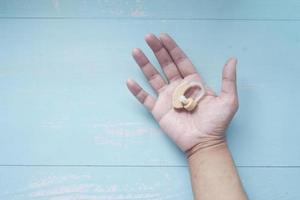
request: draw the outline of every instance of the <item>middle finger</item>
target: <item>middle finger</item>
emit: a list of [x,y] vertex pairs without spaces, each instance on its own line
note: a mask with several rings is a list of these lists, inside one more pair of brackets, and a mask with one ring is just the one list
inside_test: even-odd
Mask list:
[[154,53],[164,72],[164,73],[169,81],[171,82],[175,80],[180,79],[182,78],[177,67],[170,56],[167,51],[163,46],[161,42],[156,36],[152,34],[147,34],[149,35],[146,35],[145,39],[147,43]]

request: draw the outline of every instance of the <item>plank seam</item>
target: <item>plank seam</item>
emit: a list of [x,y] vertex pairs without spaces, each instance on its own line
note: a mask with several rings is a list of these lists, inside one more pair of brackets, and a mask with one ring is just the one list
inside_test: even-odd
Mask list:
[[155,20],[176,21],[263,21],[269,21],[273,22],[280,21],[278,22],[285,21],[300,21],[300,19],[296,18],[272,18],[274,19],[268,18],[154,18],[145,18],[125,17],[28,17],[24,16],[16,17],[6,16],[8,17],[0,17],[0,21],[2,19],[26,19],[47,20],[47,19],[54,20],[133,20],[138,21],[151,20]]
[[[48,165],[38,164],[34,165],[26,164],[6,164],[8,165],[2,164],[0,167],[86,167],[113,168],[173,168],[171,167],[177,168],[181,168],[179,167],[185,168],[189,166],[185,165]],[[293,165],[291,166],[281,165],[238,165],[235,167],[242,168],[300,168],[300,165]]]

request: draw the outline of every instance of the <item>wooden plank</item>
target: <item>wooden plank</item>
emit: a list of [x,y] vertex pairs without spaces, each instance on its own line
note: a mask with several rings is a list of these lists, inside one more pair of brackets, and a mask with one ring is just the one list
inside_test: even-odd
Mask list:
[[1,178],[0,183],[0,197],[7,200],[12,199],[16,200],[21,199],[48,199],[57,200],[62,199],[66,200],[75,199],[103,200],[109,199],[113,200],[146,199],[186,199],[186,197],[191,197],[191,191],[188,180],[188,176],[186,168],[106,168],[75,168],[77,167],[58,168],[22,167],[10,168],[0,167],[0,174]]
[[[1,167],[0,170],[0,196],[2,199],[11,200],[35,199],[40,200],[44,199],[59,200],[87,199],[98,200],[107,199],[116,200],[149,199],[157,200],[170,199],[178,200],[185,199],[192,199],[192,193],[189,178],[188,169],[184,167],[159,168],[126,168],[121,168],[65,167]],[[300,194],[298,184],[300,176],[300,168],[240,168],[239,170],[246,190],[250,199],[261,200],[269,199],[276,200],[283,200],[300,199]]]
[[176,0],[171,1],[163,0],[154,0],[150,1],[144,0],[126,0],[128,1],[118,0],[111,1],[105,0],[92,0],[88,1],[78,0],[54,0],[50,1],[28,0],[24,1],[12,0],[1,0],[0,7],[0,17],[32,17],[79,18],[141,18],[190,19],[242,19],[255,20],[259,19],[268,20],[299,20],[300,16],[299,12],[300,2],[296,0],[279,0],[275,1],[269,0],[240,1],[228,0],[217,0],[213,1],[205,0],[190,0],[186,1]]
[[294,87],[300,84],[298,53],[300,49],[300,22],[192,21],[185,21],[77,20],[5,20],[1,19],[0,45],[6,48],[0,48],[0,108],[1,112],[0,119],[0,164],[114,164],[143,165],[186,165],[184,157],[160,130],[149,114],[138,104],[128,91],[124,83],[127,77],[133,77],[146,86],[145,81],[131,57],[131,49],[137,46],[143,48],[157,66],[154,57],[146,47],[143,41],[144,34],[151,31],[158,33],[162,31],[170,32],[178,41],[190,56],[209,84],[218,90],[219,86],[221,69],[226,58],[235,54],[239,59],[238,76],[239,80],[240,110],[229,130],[229,143],[238,165],[300,165],[299,129],[296,125],[300,111],[299,102],[300,96]]

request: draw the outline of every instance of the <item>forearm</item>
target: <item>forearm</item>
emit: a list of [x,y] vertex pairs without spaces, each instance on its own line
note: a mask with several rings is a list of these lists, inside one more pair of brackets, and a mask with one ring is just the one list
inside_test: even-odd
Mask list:
[[193,192],[195,200],[246,200],[247,198],[246,194],[243,189],[239,176],[236,169],[230,152],[225,141],[216,145],[211,146],[207,148],[201,149],[197,151],[190,156],[188,160]]

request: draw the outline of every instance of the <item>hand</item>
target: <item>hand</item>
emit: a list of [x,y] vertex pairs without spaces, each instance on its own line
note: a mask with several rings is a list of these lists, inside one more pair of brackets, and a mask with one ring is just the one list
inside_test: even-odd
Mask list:
[[[238,100],[236,84],[236,59],[232,58],[228,60],[223,69],[222,86],[220,95],[216,95],[214,91],[207,87],[200,75],[196,70],[192,63],[169,35],[165,34],[161,34],[159,38],[152,34],[148,34],[145,39],[149,46],[153,51],[161,66],[166,77],[167,81],[163,78],[140,49],[133,49],[133,56],[151,85],[156,92],[158,97],[154,97],[150,95],[145,91],[134,81],[130,79],[126,82],[129,89],[138,100],[149,110],[164,132],[180,147],[182,151],[186,152],[197,146],[209,146],[224,141],[225,131],[227,127],[238,108]],[[181,111],[173,109],[172,104],[172,95],[175,88],[184,81],[194,81],[202,83],[206,89],[205,95],[200,101],[198,105],[193,112]]]

